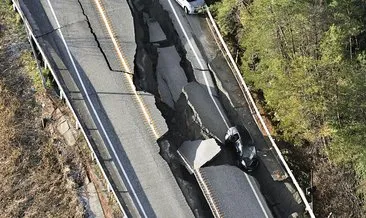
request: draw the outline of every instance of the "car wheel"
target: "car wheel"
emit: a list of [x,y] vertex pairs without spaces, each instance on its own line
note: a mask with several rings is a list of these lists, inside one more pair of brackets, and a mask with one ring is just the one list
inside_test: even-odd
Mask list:
[[189,14],[189,11],[187,7],[184,7],[184,10],[187,15]]

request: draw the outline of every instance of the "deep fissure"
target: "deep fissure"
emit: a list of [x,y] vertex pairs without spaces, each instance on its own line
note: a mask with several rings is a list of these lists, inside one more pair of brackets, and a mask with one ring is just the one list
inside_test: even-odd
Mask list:
[[78,0],[78,4],[79,4],[83,14],[85,17],[88,27],[89,28],[92,35],[93,35],[94,39],[97,44],[97,46],[103,56],[104,60],[105,60],[108,67],[110,71],[115,72],[128,73],[128,72],[120,70],[117,70],[113,69],[106,54],[103,49],[100,42],[99,41],[97,36],[95,32],[94,31],[89,19],[88,15],[87,15],[83,6],[80,0]]
[[[138,90],[149,92],[155,96],[156,106],[161,112],[169,128],[168,132],[157,141],[160,148],[160,155],[168,164],[176,180],[182,191],[189,206],[196,217],[212,217],[212,213],[194,176],[189,173],[182,163],[177,153],[178,147],[186,140],[204,139],[205,137],[202,133],[203,130],[197,124],[195,128],[184,128],[185,125],[180,125],[183,123],[190,123],[189,116],[184,117],[179,109],[180,105],[184,105],[184,103],[175,102],[175,108],[172,108],[162,101],[158,88],[157,76],[158,52],[158,48],[174,47],[180,58],[180,66],[183,70],[187,78],[187,82],[194,82],[195,80],[191,63],[186,58],[186,52],[173,25],[168,13],[162,7],[158,1],[145,0],[136,2],[134,1],[128,1],[134,18],[136,43],[137,45],[135,58],[134,83]],[[149,29],[147,21],[150,19],[157,22],[161,27],[166,37],[165,40],[150,42]],[[146,62],[146,58],[151,59]],[[168,93],[172,96],[172,92]]]

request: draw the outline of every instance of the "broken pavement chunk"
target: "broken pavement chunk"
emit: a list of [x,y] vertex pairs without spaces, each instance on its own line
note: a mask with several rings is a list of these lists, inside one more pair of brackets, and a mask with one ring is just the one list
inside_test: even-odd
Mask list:
[[193,173],[193,171],[198,169],[204,165],[206,163],[211,160],[221,151],[221,147],[218,145],[214,139],[210,139],[206,140],[186,141],[180,146],[180,147],[177,152],[182,159],[186,166],[186,167],[190,173]]

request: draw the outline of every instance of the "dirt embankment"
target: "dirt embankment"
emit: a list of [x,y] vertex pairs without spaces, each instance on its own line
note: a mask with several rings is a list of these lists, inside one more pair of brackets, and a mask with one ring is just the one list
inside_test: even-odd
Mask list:
[[[0,184],[1,188],[0,199],[0,217],[86,217],[95,215],[95,203],[90,206],[90,189],[94,194],[94,199],[101,199],[103,210],[96,211],[108,217],[121,217],[120,212],[115,207],[115,203],[109,198],[110,194],[106,189],[101,175],[97,167],[90,157],[90,153],[80,132],[74,128],[75,124],[69,111],[65,104],[54,95],[50,86],[51,82],[47,81],[48,89],[44,89],[24,29],[19,16],[11,10],[11,5],[5,2],[0,2],[0,151]],[[95,197],[95,191],[99,197]]]
[[26,36],[22,30],[21,24],[15,25],[20,20],[15,15],[9,12],[10,6],[1,2],[0,39],[0,141],[0,184],[1,188],[0,201],[0,213],[2,217],[43,217],[50,216],[67,217],[71,214],[76,217],[82,217],[84,213],[84,207],[78,197],[77,189],[84,181],[85,174],[82,168],[80,158],[76,149],[66,148],[58,136],[53,137],[49,131],[43,130],[41,123],[43,110],[42,99],[47,99],[45,92],[37,92],[34,83],[29,74],[37,71],[31,57],[30,48],[26,40]]

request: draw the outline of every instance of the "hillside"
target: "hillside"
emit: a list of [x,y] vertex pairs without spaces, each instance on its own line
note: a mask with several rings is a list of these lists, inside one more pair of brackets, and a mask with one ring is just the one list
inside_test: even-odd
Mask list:
[[311,170],[313,173],[313,181],[317,188],[314,197],[314,211],[320,217],[363,217],[365,203],[362,197],[365,193],[366,171],[366,73],[366,5],[364,0],[301,1],[243,0],[221,0],[210,6],[222,31],[234,54],[238,56],[238,61],[245,79],[250,85],[259,105],[264,108],[275,130],[273,133],[304,188],[309,185]]
[[104,217],[108,218],[117,217],[123,217],[123,213],[112,192],[96,159],[98,154],[93,155],[83,135],[80,125],[76,125],[75,117],[64,99],[59,98],[59,89],[49,69],[44,68],[43,64],[35,59],[31,45],[28,40],[25,27],[18,13],[14,11],[10,0],[0,1],[0,147],[1,151],[0,156],[0,217]]
[[[79,199],[76,187],[83,184],[85,175],[82,169],[80,158],[77,154],[67,156],[62,154],[56,144],[63,145],[55,135],[51,136],[49,132],[42,129],[41,121],[43,110],[41,103],[46,97],[46,93],[37,90],[37,81],[31,78],[37,74],[36,65],[32,58],[30,47],[27,42],[25,33],[18,16],[12,13],[8,4],[0,3],[0,10],[0,64],[0,164],[0,184],[1,188],[0,203],[0,217],[66,217],[72,214],[76,217],[84,217],[84,207]],[[67,152],[76,152],[71,150],[67,147]]]

